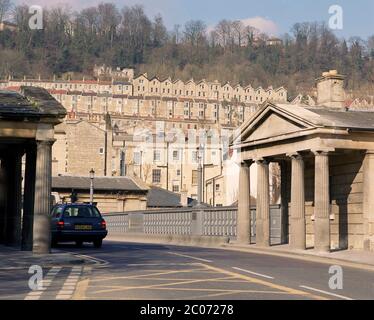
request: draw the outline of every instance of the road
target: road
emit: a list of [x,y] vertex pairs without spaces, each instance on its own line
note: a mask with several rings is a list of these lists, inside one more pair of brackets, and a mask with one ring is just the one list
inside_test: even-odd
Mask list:
[[343,290],[333,290],[329,288],[329,269],[331,265],[276,256],[209,248],[202,248],[155,244],[148,244],[105,241],[102,249],[95,249],[89,244],[77,249],[74,245],[61,245],[59,249],[81,255],[90,259],[97,264],[87,267],[59,268],[55,267],[45,271],[47,288],[40,292],[30,292],[27,287],[28,274],[23,270],[13,271],[10,278],[8,270],[0,270],[0,299],[115,299],[137,300],[142,299],[183,300],[187,299],[198,300],[256,300],[269,299],[273,300],[284,299],[310,300],[331,299],[335,300],[374,299],[374,272],[355,268],[342,267],[343,273]]

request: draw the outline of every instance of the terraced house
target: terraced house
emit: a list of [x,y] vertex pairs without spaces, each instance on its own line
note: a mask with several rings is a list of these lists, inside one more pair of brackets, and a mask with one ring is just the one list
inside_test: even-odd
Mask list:
[[[98,76],[96,80],[89,80],[84,78],[80,80],[39,79],[8,79],[0,82],[0,87],[11,90],[24,85],[41,87],[47,89],[51,95],[65,107],[68,113],[64,123],[56,128],[56,142],[53,148],[53,175],[73,174],[86,176],[92,167],[98,175],[109,176],[131,175],[140,178],[149,184],[164,188],[192,198],[197,198],[198,172],[199,161],[203,168],[204,202],[213,205],[229,205],[235,201],[235,193],[224,179],[224,172],[230,168],[228,161],[228,137],[266,101],[277,103],[287,103],[287,92],[285,88],[272,89],[254,88],[250,85],[233,84],[204,80],[196,81],[192,79],[185,82],[179,79],[148,77],[147,73],[134,76],[132,69],[109,71],[112,69],[96,67],[95,72]],[[113,76],[112,80],[104,80],[107,74]]]

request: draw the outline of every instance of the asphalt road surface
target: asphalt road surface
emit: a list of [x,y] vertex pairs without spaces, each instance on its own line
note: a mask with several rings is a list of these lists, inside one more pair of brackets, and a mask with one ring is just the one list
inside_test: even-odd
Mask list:
[[67,267],[63,268],[55,267],[44,271],[46,276],[44,289],[36,292],[28,290],[28,280],[30,276],[26,270],[0,270],[0,299],[105,299],[146,300],[150,299],[173,300],[239,300],[318,299],[348,300],[355,299],[374,299],[374,272],[355,268],[342,267],[343,274],[342,281],[343,289],[331,289],[328,283],[338,283],[330,279],[335,274],[328,274],[331,265],[327,264],[282,257],[218,249],[190,247],[156,244],[148,244],[105,241],[102,249],[96,249],[90,244],[86,244],[81,248],[77,248],[73,245],[60,245],[59,249],[81,255],[92,260],[95,264],[88,266]]

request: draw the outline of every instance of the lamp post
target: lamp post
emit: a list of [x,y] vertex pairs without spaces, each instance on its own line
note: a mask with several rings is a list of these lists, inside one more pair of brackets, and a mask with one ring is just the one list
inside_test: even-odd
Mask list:
[[95,172],[92,168],[89,173],[90,175],[90,203],[92,206],[93,202],[94,188],[94,180]]
[[197,206],[201,206],[202,202],[202,172],[203,174],[202,157],[203,159],[201,152],[203,150],[203,146],[201,145],[198,147],[197,148],[198,167],[198,202]]
[[142,179],[142,172],[143,158],[143,150],[141,150],[140,153],[140,179]]

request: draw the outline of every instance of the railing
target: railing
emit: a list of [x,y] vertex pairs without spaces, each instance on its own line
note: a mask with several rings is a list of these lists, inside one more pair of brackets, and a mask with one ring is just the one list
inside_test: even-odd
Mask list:
[[223,236],[236,237],[237,223],[237,208],[231,207],[211,208],[203,210],[203,235],[208,236]]
[[[165,209],[136,211],[106,214],[104,217],[107,223],[108,232],[115,234],[123,234],[140,233],[152,235],[177,235],[220,236],[224,237],[235,238],[237,234],[237,207],[212,207],[207,208],[185,208]],[[272,244],[280,243],[281,213],[281,205],[273,205],[270,207],[271,231]],[[251,207],[251,236],[252,242],[255,242],[256,230],[256,207]]]
[[144,212],[144,233],[149,234],[160,234],[187,235],[191,235],[192,214],[192,210],[179,210],[181,211],[165,212]]
[[119,233],[127,233],[129,230],[129,215],[127,214],[120,214],[116,215],[111,215],[105,216],[106,224],[107,222],[107,227],[110,232]]

